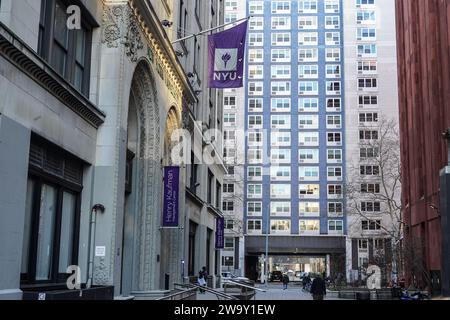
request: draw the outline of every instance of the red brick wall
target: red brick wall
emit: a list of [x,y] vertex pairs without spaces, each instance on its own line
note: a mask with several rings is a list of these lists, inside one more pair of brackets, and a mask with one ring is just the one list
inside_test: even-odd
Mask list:
[[429,270],[441,270],[441,243],[439,214],[437,210],[430,208],[430,204],[439,207],[439,172],[447,162],[447,145],[441,134],[450,126],[450,0],[396,0],[399,76],[400,122],[403,171],[403,203],[406,207],[405,220],[410,226],[411,234],[422,237],[426,244],[426,258]]

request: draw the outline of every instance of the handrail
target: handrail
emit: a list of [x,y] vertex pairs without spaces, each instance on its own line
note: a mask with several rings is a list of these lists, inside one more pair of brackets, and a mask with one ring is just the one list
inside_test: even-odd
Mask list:
[[242,283],[231,280],[223,280],[224,284],[229,283],[230,283],[243,287],[250,289],[252,289],[256,291],[263,292],[268,292],[265,290],[261,289],[247,285],[243,284]]
[[189,288],[189,289],[179,292],[165,296],[161,298],[156,299],[156,301],[169,300],[173,298],[178,296],[182,296],[184,294],[192,292],[196,292],[198,290],[195,288]]
[[219,296],[226,299],[231,300],[239,300],[239,299],[235,297],[218,291],[210,288],[193,284],[175,284],[176,286],[185,287],[193,287],[193,289],[198,290],[203,290],[207,292],[211,293],[219,297]]

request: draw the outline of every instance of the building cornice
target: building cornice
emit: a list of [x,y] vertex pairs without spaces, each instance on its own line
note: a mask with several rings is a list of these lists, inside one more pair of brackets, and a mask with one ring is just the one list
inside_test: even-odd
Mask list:
[[11,63],[73,111],[96,129],[104,123],[106,115],[94,105],[91,101],[78,91],[66,80],[57,73],[53,68],[6,26],[0,22],[0,55]]

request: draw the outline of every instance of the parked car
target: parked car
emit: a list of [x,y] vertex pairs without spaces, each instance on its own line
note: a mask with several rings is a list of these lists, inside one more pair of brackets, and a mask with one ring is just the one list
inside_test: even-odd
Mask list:
[[270,275],[269,281],[272,282],[278,281],[281,282],[283,277],[283,273],[280,271],[273,271]]

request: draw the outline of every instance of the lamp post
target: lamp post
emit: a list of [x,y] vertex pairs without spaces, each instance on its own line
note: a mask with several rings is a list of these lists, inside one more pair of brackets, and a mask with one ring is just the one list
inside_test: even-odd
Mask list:
[[267,211],[267,216],[266,220],[267,228],[266,226],[265,245],[265,266],[264,264],[265,270],[265,284],[266,288],[268,287],[268,283],[269,279],[268,276],[269,268],[268,264],[269,264],[269,242],[270,222],[270,204],[268,204]]

